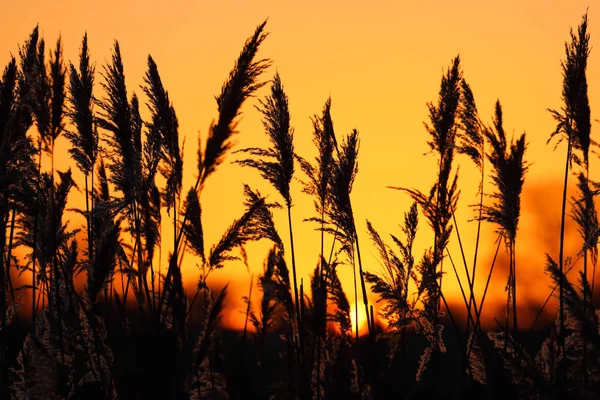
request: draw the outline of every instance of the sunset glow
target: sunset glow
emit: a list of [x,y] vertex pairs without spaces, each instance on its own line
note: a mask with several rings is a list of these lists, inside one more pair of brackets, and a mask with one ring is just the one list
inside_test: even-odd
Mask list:
[[[360,336],[364,335],[368,333],[367,321],[365,315],[364,307],[361,308],[361,306],[359,303],[358,320],[358,330]],[[350,313],[352,324],[352,329],[354,335],[356,331],[356,309],[354,305],[350,309]]]
[[0,5],[0,231],[0,399],[355,400],[481,398],[494,399],[600,399],[600,207],[600,54],[600,6],[582,0],[331,1],[307,1],[9,0]]

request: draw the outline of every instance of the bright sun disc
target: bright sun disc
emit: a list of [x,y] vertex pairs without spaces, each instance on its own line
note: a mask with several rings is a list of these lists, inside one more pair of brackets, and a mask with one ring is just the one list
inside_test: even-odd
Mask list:
[[[359,335],[364,335],[368,333],[368,329],[367,322],[365,315],[364,304],[361,309],[361,304],[358,304],[358,327]],[[352,325],[352,333],[355,334],[356,328],[356,318],[357,318],[355,305],[351,305],[350,309],[350,313]]]

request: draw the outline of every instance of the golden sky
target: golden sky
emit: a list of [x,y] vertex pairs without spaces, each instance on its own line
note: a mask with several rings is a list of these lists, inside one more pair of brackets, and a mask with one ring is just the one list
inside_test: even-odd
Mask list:
[[[88,32],[90,49],[99,71],[109,58],[114,38],[120,41],[129,93],[135,92],[145,101],[140,88],[148,54],[153,56],[178,114],[181,137],[186,136],[184,188],[194,183],[197,134],[206,135],[211,120],[217,117],[215,99],[247,36],[267,17],[269,36],[258,55],[275,61],[264,80],[279,72],[289,97],[297,153],[312,160],[314,154],[310,116],[320,112],[327,97],[332,96],[332,113],[338,138],[357,127],[361,138],[358,175],[352,196],[366,270],[377,271],[380,267],[367,236],[364,220],[368,218],[383,235],[400,233],[398,225],[411,202],[405,194],[385,188],[389,185],[428,190],[434,178],[436,159],[425,155],[428,136],[422,124],[427,118],[426,103],[437,99],[441,75],[453,57],[460,53],[464,75],[472,87],[482,118],[489,123],[496,98],[502,101],[507,132],[526,132],[529,145],[526,157],[532,163],[524,186],[523,211],[517,243],[520,298],[523,306],[539,305],[550,292],[543,270],[544,252],[557,256],[560,215],[560,194],[565,152],[562,146],[556,152],[546,141],[555,124],[546,108],[559,108],[562,80],[560,64],[570,27],[576,27],[590,0],[481,1],[471,0],[415,2],[383,1],[220,1],[36,1],[5,1],[0,19],[0,64],[5,65],[38,22],[47,44],[53,48],[59,33],[63,37],[66,59],[76,61],[83,33]],[[244,182],[280,200],[256,172],[228,163],[237,157],[232,154],[210,179],[202,195],[206,243],[211,246],[232,221],[243,212],[242,197]],[[319,233],[302,219],[313,216],[312,200],[300,192],[300,184],[293,185],[296,249],[301,276],[307,279],[319,256]],[[250,272],[240,263],[230,265],[210,278],[214,284],[229,282],[231,289],[225,323],[239,328],[241,296],[247,293],[251,272],[260,273],[267,246],[250,246]],[[477,202],[478,173],[468,160],[460,156],[462,193],[457,217],[469,261],[473,255],[475,223],[468,221],[475,215],[468,205]],[[593,47],[600,35],[600,13],[589,7],[592,52],[587,69],[592,118],[597,118],[595,105],[600,103],[600,58]],[[236,148],[267,144],[253,98],[244,107]],[[476,285],[482,288],[493,250],[494,228],[487,225],[483,231],[481,264]],[[506,271],[497,269],[486,310],[502,309]],[[457,309],[462,304],[454,276],[448,274],[444,284],[446,294]],[[184,276],[191,292],[198,276],[192,255],[184,260]],[[57,142],[57,168],[75,167],[68,159],[66,138]],[[416,254],[432,244],[432,234],[422,217]],[[346,266],[341,274],[349,299],[353,299],[351,268]],[[276,210],[276,222],[283,238],[288,239],[285,212]],[[574,256],[580,243],[574,236],[566,253]],[[460,258],[454,235],[449,249],[456,261]],[[70,198],[74,206],[83,199],[79,193]],[[596,179],[594,155],[591,167],[591,179]],[[163,235],[170,237],[169,224],[164,224]],[[593,123],[592,138],[600,125]]]

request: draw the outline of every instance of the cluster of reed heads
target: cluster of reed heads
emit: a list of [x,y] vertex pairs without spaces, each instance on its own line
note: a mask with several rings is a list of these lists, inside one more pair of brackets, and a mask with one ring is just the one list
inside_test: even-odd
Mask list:
[[[589,151],[593,145],[585,68],[590,51],[587,14],[564,47],[562,109],[549,111],[558,124],[550,139],[567,144],[558,261],[547,256],[547,270],[555,282],[560,304],[556,322],[536,355],[524,342],[525,331],[518,320],[516,249],[522,187],[528,167],[525,134],[508,139],[499,100],[489,125],[481,117],[457,56],[442,77],[438,100],[428,104],[427,141],[437,161],[438,175],[428,191],[394,186],[415,200],[401,222],[401,235],[391,235],[388,243],[367,220],[368,232],[383,268],[378,272],[364,268],[351,194],[358,169],[360,135],[356,129],[338,140],[331,114],[330,98],[312,119],[316,159],[308,160],[295,153],[288,97],[278,73],[269,82],[263,79],[272,62],[257,55],[267,35],[264,21],[248,39],[216,99],[219,118],[211,123],[206,139],[198,141],[195,185],[183,189],[183,154],[177,116],[153,58],[149,56],[142,89],[151,118],[142,120],[139,97],[128,94],[119,44],[115,42],[111,60],[97,73],[84,35],[78,63],[65,65],[60,37],[47,60],[45,43],[37,26],[5,68],[0,81],[0,247],[0,397],[24,399],[131,398],[235,398],[344,399],[410,397],[456,394],[496,397],[510,395],[526,398],[594,397],[600,393],[600,336],[598,316],[592,303],[599,231],[594,199],[600,185],[589,180]],[[272,202],[248,185],[244,185],[245,212],[231,224],[216,244],[205,245],[201,192],[232,151],[242,105],[267,83],[271,88],[258,105],[269,147],[237,149],[236,164],[257,170],[281,198]],[[246,327],[229,345],[240,351],[226,357],[224,332],[218,328],[228,287],[214,293],[209,280],[210,273],[245,258],[244,245],[261,239],[273,243],[257,281],[259,296],[246,296]],[[298,277],[294,245],[292,181],[301,169],[304,195],[314,198],[315,216],[304,221],[320,231],[320,255],[308,283]],[[470,249],[461,239],[455,213],[459,199],[457,157],[470,159],[480,171],[479,202],[475,207],[476,238]],[[492,332],[483,332],[480,317],[500,247],[504,247],[509,263],[505,320]],[[578,192],[571,200],[571,215],[584,243],[575,260],[564,253],[568,177],[576,175]],[[61,135],[71,143],[69,153],[86,181],[77,183],[71,171],[54,171],[54,147]],[[478,255],[481,227],[485,222],[497,227],[498,238],[494,260],[486,271]],[[443,279],[457,279],[468,320],[460,326],[442,290]],[[85,185],[85,203],[71,210],[82,214],[86,224],[77,229],[65,219],[70,191]],[[433,244],[419,259],[412,251],[421,213],[433,231]],[[201,272],[193,295],[184,290],[181,267],[185,257],[193,257]],[[367,294],[369,289],[380,298],[380,316],[389,324],[384,331],[377,323]],[[354,272],[353,288],[343,288],[336,271],[349,266]],[[287,233],[281,237],[273,221],[273,212],[287,212]],[[480,299],[475,294],[475,276],[483,271],[488,279]],[[566,277],[580,259],[584,261],[576,288]],[[367,336],[358,337],[358,308],[366,314]],[[455,262],[447,248],[454,236],[462,252]],[[172,250],[164,267],[156,255],[164,244]],[[173,241],[160,235],[164,223],[173,224]],[[345,290],[354,290],[355,321]],[[17,287],[15,273],[30,277],[29,283]],[[42,154],[50,156],[51,166],[42,169]],[[86,285],[77,288],[74,281],[81,273]],[[25,248],[26,257],[15,257],[16,248]],[[464,267],[466,282],[458,273]]]

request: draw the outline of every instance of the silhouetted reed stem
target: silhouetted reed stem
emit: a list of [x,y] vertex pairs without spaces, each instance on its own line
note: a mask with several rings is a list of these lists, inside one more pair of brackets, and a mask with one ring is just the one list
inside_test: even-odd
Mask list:
[[254,274],[251,274],[250,284],[248,298],[247,307],[245,315],[245,321],[244,325],[242,341],[240,355],[240,370],[243,375],[244,372],[245,353],[247,338],[247,330],[249,317],[251,309],[252,290],[253,286],[253,278]]
[[355,306],[355,337],[358,342],[359,336],[358,312],[358,292],[357,288],[356,267],[356,263],[354,255],[354,249],[352,249],[353,255],[352,259],[353,273],[354,292]]
[[[472,320],[473,321],[471,310],[473,304],[472,300],[473,296],[473,282],[474,278],[472,279],[468,269],[466,258],[463,245],[455,215],[453,212],[452,216],[454,225],[456,232],[460,250],[467,279],[468,286],[470,291],[469,300],[465,305],[467,309],[467,337],[468,339],[469,325]],[[455,273],[460,286],[461,286],[461,291],[463,291],[463,296],[466,301],[466,296],[462,288],[462,285],[455,266],[451,260],[452,266],[455,270]]]
[[85,182],[85,194],[86,216],[87,229],[88,243],[88,263],[91,264],[92,260],[93,234],[91,230],[91,221],[89,193],[88,180],[88,175],[86,172],[84,176]]
[[[447,254],[450,261],[451,265],[459,286],[465,307],[468,308],[468,302],[465,291],[458,273],[456,266],[448,249],[446,249]],[[471,323],[472,321],[474,325],[474,322],[471,313],[467,313],[467,324]]]
[[[502,237],[500,234],[497,240],[498,244],[496,249],[488,275],[484,289],[479,307],[479,310],[475,312],[475,317],[474,333],[481,333],[481,325],[480,321],[487,292],[491,278],[495,265],[499,251],[502,241]],[[469,359],[471,352],[472,347],[470,344],[467,353],[467,359]]]
[[[2,207],[2,213],[0,216],[1,220],[0,225],[2,228],[2,237],[0,240],[0,254],[1,258],[0,263],[0,311],[2,314],[0,317],[0,339],[1,337],[4,344],[6,332],[5,328],[6,324],[6,310],[7,306],[6,299],[6,285],[5,278],[6,274],[5,257],[4,258],[5,251],[6,239],[5,232],[7,219],[5,217],[8,213],[8,201]],[[2,367],[4,374],[5,362],[5,347],[3,344],[0,348],[0,367]]]
[[[323,276],[324,247],[324,220],[325,214],[323,209],[321,213],[321,228],[320,259],[319,276],[318,283],[320,290],[326,290],[326,277]],[[317,361],[316,364],[316,382],[317,380],[316,390],[317,400],[320,400],[320,364],[321,342],[320,332],[317,332],[315,343],[316,342]],[[330,268],[331,256],[327,267]],[[315,350],[313,344],[313,355]],[[334,245],[335,243],[335,237],[334,239]],[[333,247],[332,250],[333,253]]]
[[[296,269],[295,254],[293,236],[292,219],[291,214],[291,207],[289,204],[287,207],[288,222],[290,241],[291,246],[292,264],[292,269],[294,286],[294,290],[296,306],[297,318],[299,328],[300,326],[301,319],[300,310],[300,306],[298,290]],[[300,332],[300,345],[302,349],[302,335]]]
[[[481,227],[483,208],[483,204],[484,192],[483,190],[485,178],[484,165],[485,157],[481,157],[482,163],[481,172],[480,193],[479,214],[477,220],[477,229],[474,254],[472,274],[471,275],[471,282],[470,287],[471,293],[468,306],[469,314],[471,311],[472,305],[475,301],[475,297],[474,288],[476,272],[478,253],[480,239]],[[467,337],[469,332],[469,325],[467,322]]]
[[[584,264],[583,269],[583,278],[585,282],[583,286],[583,309],[584,315],[587,315],[588,305],[588,289],[587,258],[587,247],[584,247],[583,254],[583,260]],[[587,390],[588,384],[587,357],[587,339],[584,335],[582,338],[583,344],[583,355],[582,360],[583,366],[584,394]]]
[[594,300],[595,279],[596,273],[596,264],[594,264],[592,270],[592,278],[590,292],[590,304],[593,304]]
[[[589,297],[588,264],[587,260],[588,252],[588,244],[584,242],[583,249],[583,260],[584,264],[583,269],[583,277],[584,281],[583,290],[583,309],[584,315],[587,315],[588,305],[588,301],[590,302],[589,306],[593,309],[593,305]],[[584,335],[582,338],[583,342],[583,367],[584,393],[587,393],[588,381],[587,359],[588,359],[587,339]],[[589,162],[584,165],[586,170],[585,183],[589,188]],[[589,219],[585,220],[589,225],[590,223]],[[584,235],[584,240],[587,240],[587,235]],[[589,199],[582,199],[582,201],[586,201]]]
[[[127,278],[124,291],[122,292],[123,296],[123,302],[124,306],[126,306],[127,296],[128,298],[128,293],[131,277],[131,273],[127,273]],[[135,240],[132,252],[133,252],[134,255],[136,252],[137,246],[138,248],[139,239],[136,234],[136,240]],[[129,269],[130,271],[133,266],[134,260],[135,260],[133,256],[130,262]]]
[[[465,349],[462,342],[459,328],[457,323],[453,315],[439,284],[436,279],[434,281],[437,286],[437,290],[446,310],[451,321],[451,323],[455,331],[460,348],[461,354],[466,355]],[[437,344],[436,342],[436,347],[434,351],[434,355],[439,353],[439,349],[437,348]],[[436,362],[434,362],[434,368],[439,368]],[[437,332],[435,335],[437,341]],[[465,358],[464,360],[466,363],[467,361]],[[469,366],[468,362],[466,365]],[[437,326],[437,320],[436,323]]]
[[[35,333],[37,304],[36,297],[36,271],[37,249],[38,221],[38,206],[37,203],[35,207],[34,228],[33,237],[32,264],[32,323]],[[42,160],[42,140],[40,137],[38,144],[38,160],[37,171],[36,194],[37,194],[36,201],[37,202],[39,197],[40,189],[41,170]]]
[[[62,316],[60,306],[60,296],[61,298],[59,280],[58,253],[55,230],[52,236],[52,260],[54,280],[54,296],[55,300],[56,314],[58,321],[61,363],[65,365],[64,345],[63,336]],[[54,147],[55,141],[52,137],[51,146],[51,192],[50,196],[51,200],[50,205],[50,210],[51,220],[53,224],[55,220],[54,213],[57,211],[54,209],[55,197],[54,174],[55,170],[54,165]],[[58,229],[58,226],[53,226],[54,230]],[[49,305],[51,301],[49,298]]]
[[245,321],[243,333],[243,340],[245,343],[247,336],[247,329],[250,312],[251,306],[251,300],[253,284],[253,273],[251,276],[249,289],[248,300],[247,308],[245,317]]
[[407,358],[406,335],[408,322],[406,317],[409,310],[408,307],[409,303],[408,302],[409,284],[411,279],[408,273],[406,278],[405,295],[406,303],[407,307],[404,310],[402,316],[403,320],[402,327],[402,349],[403,363],[403,367],[406,367]]
[[173,213],[174,217],[173,218],[173,229],[174,227],[173,236],[173,241],[174,239],[173,246],[173,250],[174,258],[177,259],[177,254],[178,256],[177,249],[178,245],[177,240],[177,213],[178,205],[174,198],[173,205]]
[[[12,279],[10,274],[10,270],[12,257],[13,243],[15,229],[15,222],[16,212],[14,208],[12,209],[10,227],[8,248],[7,253],[6,267],[7,271],[7,281],[10,291],[13,304],[16,300],[12,283]],[[18,314],[15,315],[18,317]]]
[[[290,240],[290,245],[292,260],[292,269],[296,309],[296,318],[298,329],[298,342],[299,346],[298,357],[298,372],[300,376],[301,387],[304,387],[304,368],[302,368],[304,351],[304,334],[303,323],[304,301],[303,288],[301,283],[301,293],[299,298],[298,290],[295,257],[295,250],[293,236],[293,229],[291,211],[291,205],[288,201],[287,206],[288,224]],[[310,371],[312,371],[311,367]]]
[[308,373],[307,375],[305,367],[304,349],[303,345],[304,319],[305,308],[304,297],[304,289],[303,280],[301,277],[300,282],[300,321],[301,325],[298,327],[300,339],[299,364],[299,379],[300,385],[299,396],[301,400],[307,400],[312,398],[311,380],[312,376],[312,366],[309,366]]
[[[359,268],[361,287],[364,305],[365,307],[365,315],[367,323],[368,332],[371,338],[373,333],[372,331],[371,320],[369,316],[369,306],[363,270],[359,244],[358,235],[356,233],[356,247],[358,260],[359,264]],[[356,311],[358,315],[358,308]]]
[[[143,290],[145,294],[147,303],[148,303],[148,308],[151,316],[155,315],[154,314],[154,310],[152,298],[150,294],[147,277],[147,273],[144,261],[141,243],[141,223],[139,214],[136,219],[136,235],[140,244],[138,247],[137,255],[138,273],[141,277],[139,290]],[[141,307],[140,312],[143,316],[143,310]]]
[[565,342],[564,333],[565,328],[564,321],[564,287],[563,289],[564,281],[564,263],[563,259],[564,255],[564,237],[566,214],[567,192],[568,179],[570,159],[571,159],[571,140],[572,132],[569,131],[567,147],[567,154],[565,166],[562,201],[560,234],[559,253],[559,268],[561,275],[559,286],[559,322],[560,330],[558,338],[559,345],[564,355],[565,353]]
[[[90,246],[90,261],[93,256],[94,250],[93,242],[94,222],[94,197],[93,193],[94,187],[94,172],[95,164],[96,163],[92,164],[91,181],[91,190],[89,194],[90,198],[90,211],[89,209],[90,215],[90,226],[89,230],[92,235],[92,243]],[[86,178],[86,182],[87,184],[87,180]]]
[[513,275],[513,327],[515,338],[518,333],[518,326],[517,303],[517,281],[516,258],[516,250],[515,252],[516,242],[514,238],[511,241],[510,254],[511,252],[511,260]]

